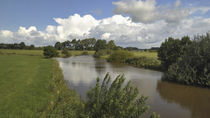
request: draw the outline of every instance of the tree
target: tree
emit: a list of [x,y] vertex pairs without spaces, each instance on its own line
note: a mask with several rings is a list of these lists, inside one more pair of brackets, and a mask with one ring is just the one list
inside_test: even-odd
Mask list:
[[[85,103],[85,110],[83,116],[83,117],[88,118],[86,117],[93,118],[119,118],[117,117],[126,118],[138,118],[149,108],[145,104],[147,97],[142,96],[138,97],[139,93],[138,89],[132,86],[130,81],[124,86],[123,84],[126,78],[122,75],[117,76],[115,80],[111,83],[111,79],[109,74],[106,74],[105,78],[103,80],[102,84],[100,84],[100,80],[98,77],[95,87],[89,90],[87,94],[87,100]],[[154,118],[157,117],[155,113],[154,115],[150,117]]]
[[110,40],[107,45],[107,48],[113,50],[116,46],[114,42],[114,40]]
[[106,40],[99,40],[101,39],[97,40],[95,46],[94,47],[95,51],[98,51],[102,49],[106,49],[107,47]]
[[170,65],[174,63],[184,54],[185,48],[185,47],[191,43],[191,39],[190,41],[189,37],[186,36],[182,38],[182,40],[171,38],[173,37],[169,37],[169,38],[165,40],[166,41],[162,43],[159,50],[158,51],[158,58],[161,62],[162,65],[165,70],[167,70]]
[[210,43],[210,37],[206,36],[201,36],[196,38],[199,38],[195,40],[189,44],[191,45],[185,46],[185,52],[182,56],[181,59],[169,66],[169,68],[165,75],[164,79],[180,83],[189,85],[193,85],[205,87],[210,87]]
[[55,48],[52,46],[48,46],[44,47],[44,52],[43,53],[45,57],[49,58],[58,56],[58,52],[57,52],[56,48]]
[[63,49],[62,44],[60,42],[56,42],[54,46],[57,50],[59,50]]
[[24,42],[22,42],[18,45],[20,45],[20,49],[25,49],[26,46]]

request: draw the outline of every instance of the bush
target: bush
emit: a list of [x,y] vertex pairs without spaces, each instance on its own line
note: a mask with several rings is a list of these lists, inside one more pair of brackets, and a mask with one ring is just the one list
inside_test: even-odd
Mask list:
[[108,59],[108,61],[112,62],[125,63],[127,59],[135,57],[133,56],[135,55],[131,52],[123,50],[118,50],[116,51],[115,51],[112,53]]
[[99,50],[95,52],[94,57],[97,58],[101,58],[99,57],[103,56],[107,54],[107,51],[105,50]]
[[64,48],[62,51],[62,55],[63,53],[65,57],[70,57],[72,55],[70,54],[68,49]]
[[187,38],[186,36],[181,39],[182,40],[171,38],[171,37],[166,40],[166,41],[162,43],[158,51],[158,58],[161,62],[162,65],[165,70],[167,70],[170,65],[174,63],[183,55],[186,48],[185,47],[191,43],[191,41],[188,36]]
[[166,73],[164,79],[181,83],[183,84],[200,86],[205,87],[210,87],[210,37],[206,36],[202,36],[192,42],[192,44],[186,47],[186,50],[183,56],[175,63],[171,65]]
[[146,57],[144,56],[142,57],[138,57],[127,59],[126,62],[128,64],[130,64],[137,67],[155,69],[161,69],[159,68],[160,66],[160,62],[156,59],[150,57]]
[[[111,75],[107,74],[103,80],[102,84],[100,84],[100,80],[98,77],[95,87],[89,90],[87,94],[87,100],[85,104],[85,110],[83,116],[83,117],[88,118],[120,118],[118,117],[125,118],[138,118],[149,108],[145,104],[147,97],[142,96],[138,97],[139,93],[138,89],[130,85],[130,81],[125,85],[124,86],[125,77],[122,75],[117,76],[115,80],[111,83],[110,76]],[[158,118],[158,117],[154,112],[151,118]]]
[[58,52],[57,52],[56,48],[55,48],[51,46],[46,46],[48,47],[44,47],[44,52],[43,53],[45,57],[49,58],[58,56]]

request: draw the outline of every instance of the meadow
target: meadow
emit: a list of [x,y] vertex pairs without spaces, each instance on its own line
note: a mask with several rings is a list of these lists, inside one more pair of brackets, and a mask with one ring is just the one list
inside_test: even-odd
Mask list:
[[56,60],[43,58],[41,50],[1,50],[0,59],[0,102],[0,118],[17,117],[24,118],[39,117],[43,117],[52,116],[52,114],[59,114],[58,108],[63,106],[63,103],[70,103],[74,109],[71,110],[70,117],[76,114],[75,109],[75,105],[80,105],[80,99],[75,92],[71,91],[67,85],[63,78],[62,72]]
[[[0,49],[0,54],[11,54],[22,55],[37,56],[42,56],[43,58],[43,50],[28,50],[14,49]],[[84,54],[82,53],[84,52],[88,52],[88,54],[92,55],[96,52],[94,51],[89,51],[75,50],[70,50],[69,52],[72,56],[76,56]],[[62,51],[58,50],[60,58],[61,57],[65,56],[60,52]]]

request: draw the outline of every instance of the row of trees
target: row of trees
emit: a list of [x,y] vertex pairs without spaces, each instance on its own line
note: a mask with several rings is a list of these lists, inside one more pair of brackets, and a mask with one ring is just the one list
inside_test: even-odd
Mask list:
[[21,43],[17,44],[19,43],[9,44],[0,43],[0,49],[35,49],[35,46],[33,45],[28,46],[24,44],[26,43],[22,42]]
[[161,46],[158,52],[158,56],[161,61],[162,65],[164,68],[166,72],[165,73],[164,79],[177,82],[184,84],[191,85],[206,87],[210,87],[210,36],[208,35],[202,35],[204,36],[199,36],[195,37],[195,39],[191,41],[188,37],[184,37],[180,40],[171,38],[167,39]]
[[113,40],[111,40],[108,42],[105,40],[97,40],[94,38],[86,38],[88,39],[78,40],[74,39],[71,41],[68,40],[61,43],[62,42],[56,42],[54,46],[56,49],[61,50],[65,48],[72,50],[95,50],[97,51],[101,49],[105,49],[110,48],[108,49],[113,49],[117,47],[115,44]]

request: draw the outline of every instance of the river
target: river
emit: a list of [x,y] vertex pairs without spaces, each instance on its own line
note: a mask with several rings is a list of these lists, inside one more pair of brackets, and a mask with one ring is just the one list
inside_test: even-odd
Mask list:
[[181,85],[173,83],[161,81],[161,77],[164,76],[162,72],[155,71],[144,69],[136,68],[131,66],[119,64],[114,64],[106,62],[106,60],[102,59],[96,59],[91,56],[75,56],[68,58],[57,58],[59,64],[63,71],[64,77],[71,89],[76,90],[80,95],[82,99],[85,99],[86,93],[89,88],[94,86],[96,81],[97,77],[103,78],[108,71],[113,79],[120,74],[124,74],[127,81],[131,80],[131,83],[136,86],[144,96],[148,96],[147,104],[150,106],[150,110],[145,114],[151,114],[151,112],[155,112],[161,115],[161,118],[210,118],[210,89],[201,88]]

